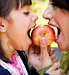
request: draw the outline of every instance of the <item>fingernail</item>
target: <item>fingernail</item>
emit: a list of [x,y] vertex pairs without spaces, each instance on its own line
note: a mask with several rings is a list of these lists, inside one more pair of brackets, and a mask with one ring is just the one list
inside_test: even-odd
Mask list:
[[40,43],[45,44],[46,43],[45,38],[41,38],[40,41]]

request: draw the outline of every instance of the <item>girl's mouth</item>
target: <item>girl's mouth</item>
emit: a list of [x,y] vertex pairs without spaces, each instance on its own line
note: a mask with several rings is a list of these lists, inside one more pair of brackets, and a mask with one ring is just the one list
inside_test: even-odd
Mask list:
[[35,27],[34,27],[30,29],[29,29],[27,33],[29,38],[32,40],[31,36],[33,31]]
[[31,29],[29,29],[27,33],[29,38],[31,39]]
[[32,40],[31,38],[32,32],[36,26],[35,22],[34,25],[28,29],[27,33],[29,38]]

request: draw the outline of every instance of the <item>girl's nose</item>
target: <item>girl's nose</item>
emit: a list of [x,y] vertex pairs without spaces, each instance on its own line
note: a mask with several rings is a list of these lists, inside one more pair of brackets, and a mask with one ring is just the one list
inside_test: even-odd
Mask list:
[[39,18],[38,17],[33,11],[33,15],[32,20],[33,22],[37,22],[35,21]]
[[51,20],[52,16],[51,7],[49,5],[44,12],[42,16],[43,16],[44,20],[45,19]]

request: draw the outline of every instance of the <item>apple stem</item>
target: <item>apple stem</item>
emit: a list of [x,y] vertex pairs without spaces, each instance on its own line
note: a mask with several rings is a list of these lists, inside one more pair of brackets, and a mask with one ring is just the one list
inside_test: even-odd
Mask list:
[[43,35],[45,36],[47,34],[44,33]]

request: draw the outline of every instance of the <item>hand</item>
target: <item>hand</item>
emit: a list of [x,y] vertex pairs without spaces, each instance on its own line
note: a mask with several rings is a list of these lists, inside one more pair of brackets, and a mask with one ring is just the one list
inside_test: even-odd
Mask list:
[[58,60],[55,54],[54,55],[55,51],[54,49],[50,49],[50,51],[48,52],[53,62],[54,63],[58,62]]
[[[40,47],[38,47],[32,44],[29,48],[28,55],[28,59],[30,64],[37,70],[41,68],[45,67],[52,64],[54,62],[50,59],[52,58],[50,57],[48,52],[50,51],[49,48],[50,50],[50,46],[47,46],[46,39],[41,39],[40,42]],[[50,55],[51,55],[51,54],[50,53]]]
[[60,63],[56,63],[45,72],[48,73],[51,75],[66,75],[62,73],[64,73],[65,72],[61,69],[56,69],[60,67]]

